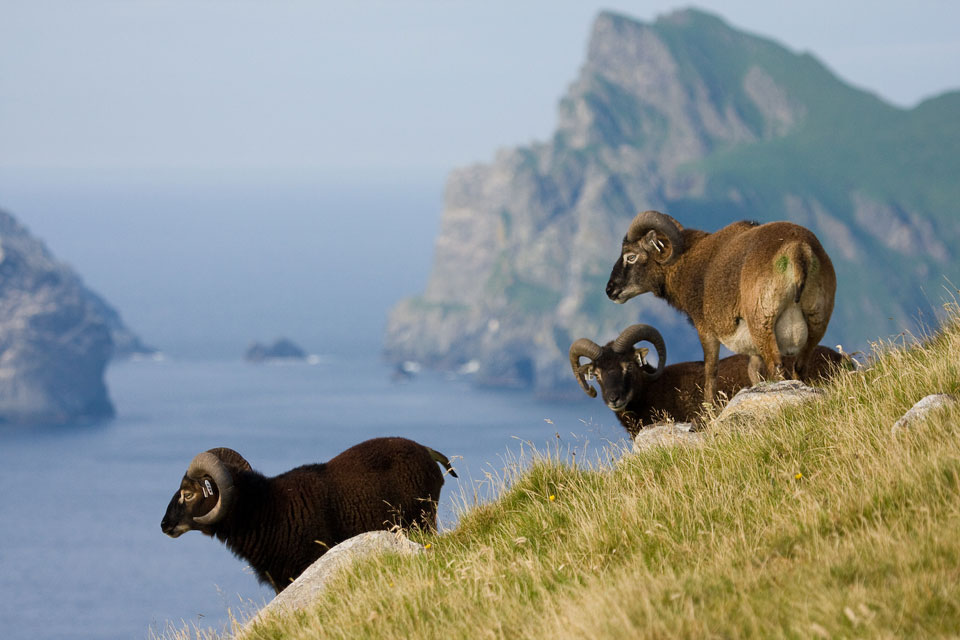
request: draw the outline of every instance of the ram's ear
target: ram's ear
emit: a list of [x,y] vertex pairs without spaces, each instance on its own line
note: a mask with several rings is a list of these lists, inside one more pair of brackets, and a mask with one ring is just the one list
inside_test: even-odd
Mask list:
[[642,247],[649,252],[652,258],[658,262],[669,264],[679,257],[684,250],[684,245],[681,226],[671,217],[656,211],[645,211],[637,215],[631,223],[626,235],[625,239],[629,241],[639,241]]
[[642,367],[647,364],[646,359],[647,354],[649,353],[649,348],[642,347],[634,350],[634,355],[638,365]]
[[585,380],[592,380],[596,378],[595,368],[594,363],[589,362],[582,365],[579,369],[579,375]]
[[676,250],[667,235],[651,229],[643,236],[639,242],[640,247],[651,255],[656,262],[664,262],[668,261],[673,257]]

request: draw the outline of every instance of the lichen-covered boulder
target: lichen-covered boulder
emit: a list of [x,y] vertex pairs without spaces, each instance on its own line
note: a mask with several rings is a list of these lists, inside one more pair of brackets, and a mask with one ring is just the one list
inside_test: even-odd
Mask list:
[[742,422],[760,418],[782,410],[787,407],[794,406],[818,399],[826,393],[823,389],[811,387],[795,380],[786,380],[770,383],[762,383],[739,391],[724,408],[713,423],[720,424],[731,421]]
[[644,428],[634,437],[633,446],[633,451],[638,452],[648,450],[655,447],[683,445],[699,445],[703,440],[703,433],[695,430],[695,426],[691,423],[660,423]]

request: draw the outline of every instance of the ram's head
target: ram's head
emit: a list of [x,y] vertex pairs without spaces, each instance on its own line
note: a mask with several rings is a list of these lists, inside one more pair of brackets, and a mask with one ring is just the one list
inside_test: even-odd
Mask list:
[[252,470],[249,463],[237,452],[227,448],[215,448],[199,454],[192,460],[180,483],[180,487],[171,499],[161,523],[162,532],[175,538],[191,530],[199,530],[212,536],[212,526],[223,519],[229,512],[235,498],[234,475],[239,472]]
[[[614,340],[602,347],[586,338],[579,339],[571,345],[569,353],[571,367],[580,386],[590,397],[596,397],[596,390],[588,384],[587,379],[595,379],[599,384],[604,402],[613,411],[621,411],[629,404],[643,384],[656,380],[662,374],[666,361],[666,349],[662,336],[654,327],[644,324],[636,324],[627,328]],[[645,341],[651,342],[656,350],[658,360],[656,369],[645,361],[649,350],[645,348],[636,348],[636,344]],[[586,363],[580,364],[580,358],[588,358]]]
[[637,215],[632,222],[623,241],[620,257],[613,267],[606,289],[607,296],[615,302],[622,303],[642,293],[654,292],[662,297],[665,275],[665,268],[677,260],[683,250],[682,226],[670,216],[654,211],[646,211]]

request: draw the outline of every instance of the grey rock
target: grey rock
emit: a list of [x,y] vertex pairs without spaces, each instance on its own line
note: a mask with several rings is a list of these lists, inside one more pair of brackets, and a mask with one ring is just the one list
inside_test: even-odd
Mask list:
[[739,391],[727,404],[716,418],[714,424],[729,422],[742,422],[758,419],[780,411],[789,406],[795,406],[819,399],[826,393],[823,389],[808,386],[798,380],[784,380],[782,381],[762,383]]
[[633,451],[638,452],[647,450],[657,447],[682,445],[693,446],[702,444],[704,437],[704,432],[696,431],[693,423],[662,423],[645,427],[635,437],[633,443]]
[[934,413],[949,407],[957,406],[960,402],[955,395],[951,394],[940,393],[926,396],[916,403],[894,424],[891,430],[891,434],[895,435],[900,432],[911,428],[927,419]]
[[280,593],[257,614],[248,625],[281,613],[305,609],[314,603],[336,573],[356,562],[358,559],[381,553],[391,553],[404,555],[422,553],[425,547],[397,533],[385,531],[374,531],[360,534],[334,546],[309,567],[292,583]]
[[120,341],[126,348],[134,348],[141,343],[122,324],[116,311],[88,289],[73,271],[55,259],[42,242],[34,237],[9,214],[0,211],[0,421],[15,423],[62,423],[86,419],[100,419],[112,416],[114,412],[104,381],[104,371],[114,351],[114,340]]

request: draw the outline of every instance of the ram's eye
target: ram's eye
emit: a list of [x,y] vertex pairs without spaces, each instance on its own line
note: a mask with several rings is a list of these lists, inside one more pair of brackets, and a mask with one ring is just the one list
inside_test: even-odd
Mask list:
[[633,264],[637,262],[639,256],[635,253],[628,253],[623,256],[623,260],[625,264]]
[[196,494],[192,491],[188,491],[184,490],[183,492],[182,490],[182,499],[185,501],[192,501],[194,498]]

